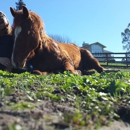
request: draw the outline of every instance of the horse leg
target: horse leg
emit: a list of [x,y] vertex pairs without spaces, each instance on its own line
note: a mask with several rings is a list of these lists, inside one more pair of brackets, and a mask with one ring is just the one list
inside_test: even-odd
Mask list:
[[75,70],[73,65],[68,61],[64,62],[64,70],[72,72],[74,74],[82,75],[81,74],[78,70]]
[[30,73],[40,75],[46,75],[50,73],[46,72],[42,72],[38,70],[34,70]]
[[83,71],[87,71],[93,69],[94,69],[98,72],[101,73],[104,69],[100,64],[98,60],[95,58],[93,56],[89,51],[83,48],[80,48],[81,56],[82,62],[81,60],[82,64],[82,69]]

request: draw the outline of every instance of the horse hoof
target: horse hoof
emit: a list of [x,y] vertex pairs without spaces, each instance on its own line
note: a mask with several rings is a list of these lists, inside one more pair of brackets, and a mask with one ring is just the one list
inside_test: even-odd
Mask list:
[[34,70],[31,72],[32,74],[43,75],[41,74],[43,73],[38,70]]
[[80,70],[79,70],[75,70],[74,74],[80,75],[81,77],[82,73]]

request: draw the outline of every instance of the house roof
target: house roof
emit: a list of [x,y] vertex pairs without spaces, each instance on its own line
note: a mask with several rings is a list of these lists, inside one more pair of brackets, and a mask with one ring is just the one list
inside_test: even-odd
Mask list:
[[90,45],[97,44],[103,47],[104,48],[106,48],[106,46],[98,42],[94,42],[96,43],[88,44]]
[[112,52],[107,50],[103,50],[104,53],[114,53]]

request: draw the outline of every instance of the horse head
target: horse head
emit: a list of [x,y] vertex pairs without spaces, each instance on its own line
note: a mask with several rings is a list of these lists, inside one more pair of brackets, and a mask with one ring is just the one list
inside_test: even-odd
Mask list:
[[18,10],[14,10],[11,6],[10,9],[10,11],[12,15],[14,18],[13,23],[14,31],[14,35],[15,37],[13,50],[11,59],[12,63],[13,66],[16,67],[22,68],[26,66],[26,61],[35,55],[35,51],[36,49],[39,45],[41,41],[41,36],[40,38],[41,33],[41,29],[43,29],[43,23],[40,17],[36,14],[30,11],[24,6],[23,6],[22,10],[16,11]]

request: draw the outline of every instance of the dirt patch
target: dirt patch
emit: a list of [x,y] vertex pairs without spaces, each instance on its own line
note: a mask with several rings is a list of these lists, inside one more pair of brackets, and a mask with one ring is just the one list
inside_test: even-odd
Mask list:
[[[65,114],[70,115],[74,114],[75,110],[75,108],[69,105],[71,104],[67,103],[62,103],[60,104],[56,102],[45,100],[43,101],[32,103],[34,106],[34,107],[31,111],[30,109],[22,110],[13,110],[15,109],[11,107],[13,106],[4,105],[1,105],[0,110],[0,130],[10,130],[11,128],[14,130],[33,130],[31,129],[40,130],[73,130],[78,129],[85,130],[87,129],[82,126],[77,126],[70,122],[69,123],[64,121]],[[102,130],[117,130],[115,129],[124,130],[129,130],[130,128],[129,124],[127,123],[121,122],[114,122],[108,127],[104,127],[99,129]],[[117,107],[119,108],[115,110],[118,112],[119,112],[123,109],[120,107]],[[88,126],[89,129],[92,129],[93,127]],[[128,115],[128,121],[129,119],[130,115],[129,117]]]

